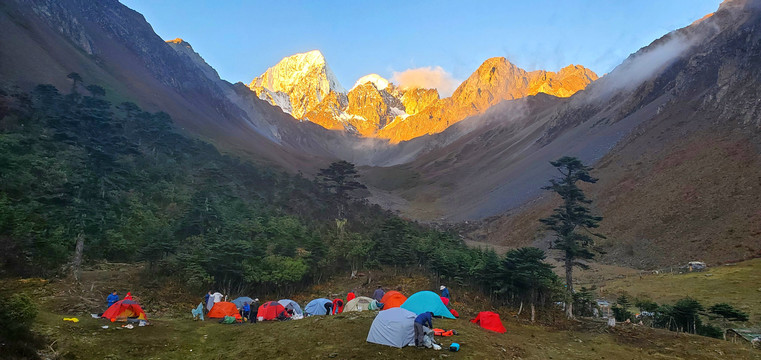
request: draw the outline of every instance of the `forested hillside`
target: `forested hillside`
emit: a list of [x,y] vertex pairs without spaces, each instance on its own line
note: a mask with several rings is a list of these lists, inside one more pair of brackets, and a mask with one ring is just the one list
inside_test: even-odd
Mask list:
[[[477,279],[476,285],[492,286],[492,270],[500,261],[494,252],[468,249],[458,237],[419,226],[360,200],[347,198],[316,181],[262,167],[218,152],[213,145],[177,133],[168,114],[145,112],[133,103],[110,104],[102,88],[92,84],[85,87],[77,74],[69,74],[74,83],[70,93],[65,95],[51,85],[39,85],[29,94],[13,88],[0,91],[0,199],[0,244],[5,250],[0,256],[3,273],[23,275],[53,275],[67,271],[75,256],[78,239],[83,244],[84,263],[103,260],[125,262],[146,261],[156,274],[181,278],[189,288],[198,289],[214,284],[235,292],[253,286],[272,291],[288,291],[310,283],[332,273],[361,267],[425,265],[442,277],[462,282]],[[339,210],[347,221],[337,221]]]

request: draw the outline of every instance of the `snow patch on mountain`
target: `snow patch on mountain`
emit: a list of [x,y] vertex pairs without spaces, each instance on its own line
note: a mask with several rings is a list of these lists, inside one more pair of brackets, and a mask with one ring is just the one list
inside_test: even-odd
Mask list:
[[368,82],[373,83],[378,90],[384,90],[389,86],[390,82],[386,79],[377,74],[372,74],[366,75],[357,80],[353,87],[349,90],[353,90],[355,88]]

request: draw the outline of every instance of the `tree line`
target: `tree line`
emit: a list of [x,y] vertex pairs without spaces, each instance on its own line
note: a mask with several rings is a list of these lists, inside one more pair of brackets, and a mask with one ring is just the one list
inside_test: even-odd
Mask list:
[[[341,271],[380,267],[421,268],[453,283],[470,284],[494,297],[517,303],[550,298],[549,288],[557,284],[538,249],[521,249],[502,257],[490,250],[468,248],[457,234],[435,230],[397,216],[350,194],[363,187],[352,163],[338,162],[322,170],[314,180],[286,173],[218,152],[214,145],[176,133],[170,117],[162,112],[151,113],[130,102],[114,104],[107,100],[105,88],[84,82],[79,76],[69,76],[75,83],[71,92],[65,95],[52,85],[40,84],[30,92],[7,88],[0,90],[0,217],[0,243],[6,251],[0,254],[0,271],[10,275],[32,275],[51,276],[68,271],[79,262],[147,262],[152,274],[181,279],[189,289],[202,290],[213,284],[233,293],[250,289],[289,293]],[[90,94],[78,93],[82,87]]]

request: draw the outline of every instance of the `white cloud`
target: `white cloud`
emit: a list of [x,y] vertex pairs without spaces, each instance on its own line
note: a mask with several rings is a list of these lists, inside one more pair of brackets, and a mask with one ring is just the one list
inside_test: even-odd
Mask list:
[[451,74],[447,72],[440,66],[432,67],[429,66],[405,70],[400,72],[393,71],[392,81],[398,84],[402,88],[433,88],[437,89],[441,97],[449,97],[460,83],[460,81],[453,78]]

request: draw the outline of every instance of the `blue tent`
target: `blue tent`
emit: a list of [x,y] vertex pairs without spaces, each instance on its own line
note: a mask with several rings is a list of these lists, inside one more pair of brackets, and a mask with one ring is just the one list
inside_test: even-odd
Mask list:
[[410,344],[414,345],[414,321],[417,315],[415,313],[399,307],[386,310],[380,311],[373,321],[367,337],[367,342],[396,347],[401,348]]
[[232,301],[233,305],[234,303],[238,309],[241,309],[244,305],[244,303],[249,303],[247,304],[252,305],[253,303],[253,299],[249,297],[244,297],[239,297]]
[[305,306],[304,311],[307,316],[320,315],[326,315],[327,313],[324,304],[328,303],[332,304],[332,301],[324,298],[319,298],[311,301]]
[[438,294],[430,291],[421,291],[410,296],[400,307],[403,308],[418,314],[418,315],[428,311],[433,312],[434,316],[439,316],[452,319],[456,319],[455,318],[444,304]]
[[294,311],[294,313],[299,315],[303,315],[303,312],[299,304],[292,300],[288,299],[283,299],[278,301],[279,304],[283,305],[286,309],[290,309]]

